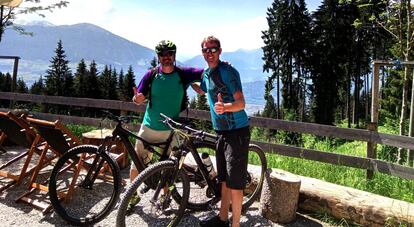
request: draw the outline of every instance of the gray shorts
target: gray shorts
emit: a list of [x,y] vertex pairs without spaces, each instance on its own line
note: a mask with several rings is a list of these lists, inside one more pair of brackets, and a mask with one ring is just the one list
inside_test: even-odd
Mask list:
[[226,182],[227,187],[231,189],[236,189],[241,190],[245,188],[247,180],[248,151],[250,140],[250,131],[248,126],[243,128],[227,131],[217,131],[217,133],[220,137],[220,138],[217,144],[216,154],[217,170],[218,175],[217,175],[219,182]]

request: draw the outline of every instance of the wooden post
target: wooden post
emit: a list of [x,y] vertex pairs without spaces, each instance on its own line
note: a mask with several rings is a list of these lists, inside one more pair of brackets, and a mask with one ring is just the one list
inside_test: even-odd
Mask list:
[[11,91],[14,92],[16,88],[17,80],[18,65],[19,63],[19,57],[14,57],[14,61],[13,74],[12,84]]
[[[378,118],[379,108],[379,70],[380,64],[374,61],[373,66],[373,73],[371,93],[372,97],[371,108],[371,121],[367,126],[368,130],[373,131],[377,131]],[[376,157],[376,144],[368,141],[367,146],[367,157],[375,159]],[[374,172],[371,170],[367,170],[367,178],[372,180]]]
[[[371,142],[367,142],[367,158],[377,159],[375,158],[377,157],[376,150],[376,144]],[[372,122],[371,122],[367,124],[367,129],[370,131],[376,132],[377,130],[377,124]],[[372,170],[367,169],[367,179],[373,179],[374,173],[374,171]]]
[[378,64],[374,62],[373,65],[373,71],[372,88],[372,92],[371,113],[371,122],[376,123],[378,123],[378,119],[379,99],[379,64]]

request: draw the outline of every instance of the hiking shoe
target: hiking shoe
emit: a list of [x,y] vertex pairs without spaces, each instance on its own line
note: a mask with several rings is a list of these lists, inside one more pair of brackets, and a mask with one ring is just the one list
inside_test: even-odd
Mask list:
[[201,221],[200,222],[200,226],[203,227],[229,227],[229,221],[222,221],[218,215],[211,218]]
[[132,196],[130,200],[129,201],[127,210],[127,214],[132,212],[135,206],[139,203],[141,199],[137,192],[135,192]]

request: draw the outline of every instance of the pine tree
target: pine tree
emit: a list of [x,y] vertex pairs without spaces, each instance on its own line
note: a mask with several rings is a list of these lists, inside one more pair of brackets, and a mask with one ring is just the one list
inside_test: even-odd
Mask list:
[[99,83],[100,87],[101,95],[103,99],[109,99],[110,95],[111,73],[112,74],[111,70],[106,64],[99,78]]
[[11,73],[8,73],[4,74],[0,72],[0,91],[6,92],[10,92],[11,90],[12,78],[10,74]]
[[16,92],[19,93],[28,93],[29,91],[29,90],[26,84],[22,78],[19,78],[16,85]]
[[127,100],[124,93],[124,80],[125,80],[123,71],[122,68],[119,74],[118,81],[118,86],[117,88],[118,92],[118,96],[120,100],[125,101]]
[[78,65],[75,75],[75,93],[76,97],[87,97],[88,93],[88,86],[90,86],[91,85],[87,83],[87,78],[89,73],[87,69],[86,63],[85,62],[82,58]]
[[[63,49],[62,41],[60,39],[55,50],[55,55],[50,62],[51,64],[48,69],[46,73],[46,80],[45,82],[46,86],[45,90],[47,95],[58,96],[73,96],[74,91],[73,84],[73,76],[69,67],[69,62],[66,58],[65,52]],[[51,112],[60,113],[67,113],[70,107],[64,107],[56,105],[50,105],[51,109]]]
[[64,75],[64,78],[63,91],[62,95],[66,97],[75,97],[74,81],[74,77],[73,77],[72,73],[68,73]]
[[335,124],[335,112],[344,100],[339,98],[346,88],[347,73],[348,69],[347,64],[349,60],[350,36],[349,34],[353,34],[351,21],[345,18],[348,16],[344,12],[344,6],[340,4],[338,0],[326,0],[314,15],[315,21],[315,25],[312,32],[314,43],[313,47],[310,52],[310,61],[312,73],[312,88],[313,94],[312,112],[315,123],[323,124]]
[[[267,84],[277,83],[276,98],[277,96],[277,117],[280,117],[279,108],[280,104],[279,99],[279,81],[284,86],[281,88],[283,105],[281,105],[285,111],[296,113],[292,120],[300,120],[304,118],[305,99],[304,86],[308,69],[306,68],[308,47],[310,43],[309,31],[310,29],[310,17],[306,9],[304,1],[275,0],[272,4],[272,7],[268,9],[267,18],[269,29],[263,32],[262,38],[265,44],[263,48],[264,55],[263,60],[265,61],[263,67],[264,71],[271,72],[271,76],[268,79]],[[271,89],[266,93],[270,94]]]
[[190,100],[189,107],[191,109],[196,109],[196,104],[197,106],[196,101],[196,97],[194,97]]
[[207,99],[205,94],[197,94],[197,96],[196,109],[203,110],[208,110],[206,111],[210,110],[210,109],[207,103]]
[[40,76],[39,80],[34,82],[30,89],[30,93],[33,94],[40,95],[44,93],[45,86],[43,80],[42,76]]
[[133,92],[133,88],[136,87],[135,76],[133,71],[132,66],[129,66],[127,73],[125,76],[123,84],[123,88],[124,98],[127,100],[131,100],[134,94]]
[[[262,49],[264,54],[263,59],[264,61],[263,70],[272,73],[266,81],[265,92],[266,106],[263,115],[267,117],[271,117],[282,118],[292,120],[304,120],[306,100],[305,94],[307,74],[309,70],[307,67],[308,59],[308,48],[311,40],[309,34],[311,19],[306,9],[304,1],[275,0],[272,4],[267,13],[268,30],[263,31],[263,38],[265,45]],[[298,143],[300,136],[293,133],[284,135],[287,138],[296,138],[294,139],[286,139],[292,143]],[[271,92],[274,88],[275,81],[276,83],[276,93],[277,103],[275,104]],[[268,140],[277,132],[274,130],[266,130]],[[279,99],[281,93],[282,101],[281,106]],[[280,83],[282,83],[282,88],[280,88]]]
[[[210,109],[208,104],[207,101],[206,95],[204,93],[203,95],[197,94],[197,100],[195,104],[195,108],[199,110],[205,110],[209,111]],[[208,131],[209,129],[210,131],[212,127],[212,123],[210,121],[202,120],[195,120],[194,124],[196,125],[196,128]]]
[[[0,72],[0,91],[6,92],[10,92],[11,90],[12,78],[10,74],[8,73],[4,74]],[[10,107],[10,101],[8,100],[0,100],[0,107]]]
[[153,68],[154,68],[158,65],[158,61],[156,57],[155,57],[151,60],[150,65],[150,69]]
[[112,100],[119,100],[118,91],[118,75],[116,70],[115,67],[112,71],[110,79],[110,84],[111,88],[110,90],[111,92],[109,98]]
[[[40,80],[35,81],[33,84],[30,89],[30,94],[41,95],[43,95],[45,91],[45,86],[42,75],[39,79]],[[45,112],[46,110],[46,106],[43,104],[32,104],[31,110],[36,111]]]
[[98,75],[99,73],[97,69],[97,66],[94,60],[93,60],[89,67],[89,72],[86,80],[87,88],[86,97],[91,98],[99,99],[103,98],[102,95],[99,84],[99,79]]
[[69,92],[73,92],[73,78],[69,66],[68,67],[69,62],[66,58],[65,51],[63,50],[62,41],[59,39],[57,47],[55,50],[55,55],[50,62],[51,64],[47,71],[45,85],[46,83],[46,91],[47,95],[58,96],[63,96],[68,95]]
[[[29,90],[26,84],[22,78],[19,78],[16,83],[16,88],[15,92],[20,93],[28,93]],[[28,102],[21,101],[17,101],[16,103],[15,101],[13,108],[20,109],[30,109],[30,103]]]

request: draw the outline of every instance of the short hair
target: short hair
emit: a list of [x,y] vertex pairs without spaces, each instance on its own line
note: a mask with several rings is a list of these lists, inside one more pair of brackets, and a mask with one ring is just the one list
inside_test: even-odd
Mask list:
[[212,36],[209,36],[203,39],[202,44],[201,42],[201,46],[203,49],[203,45],[206,43],[211,42],[213,42],[218,45],[216,46],[220,48],[221,47],[220,40],[217,38],[211,35]]

